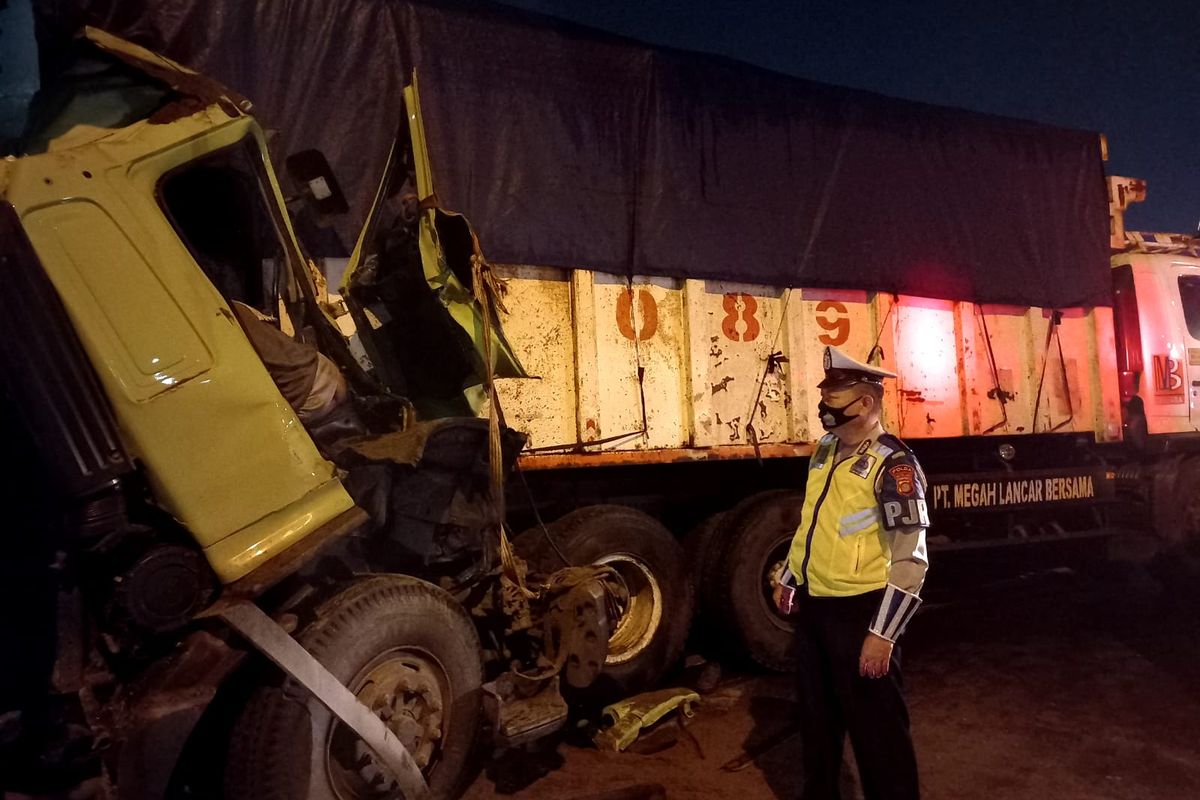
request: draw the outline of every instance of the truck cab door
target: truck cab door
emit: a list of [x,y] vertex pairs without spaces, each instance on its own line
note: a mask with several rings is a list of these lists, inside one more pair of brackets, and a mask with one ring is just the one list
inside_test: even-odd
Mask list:
[[[377,378],[391,390],[410,399],[424,418],[477,414],[486,396],[482,385],[486,376],[483,308],[472,291],[472,256],[476,251],[473,231],[464,216],[438,207],[421,121],[415,73],[412,82],[404,91],[405,117],[397,132],[376,196],[343,278],[341,293],[347,301],[356,329]],[[497,322],[496,299],[490,295],[492,371],[496,377],[527,377]]]
[[1180,388],[1186,393],[1192,429],[1200,430],[1200,259],[1177,259],[1172,262],[1170,272],[1173,290],[1177,295],[1183,319],[1180,332],[1184,345],[1183,352],[1179,354],[1178,364],[1170,364],[1171,370],[1159,381],[1159,375],[1154,374],[1155,386],[1170,386],[1177,382],[1184,384]]

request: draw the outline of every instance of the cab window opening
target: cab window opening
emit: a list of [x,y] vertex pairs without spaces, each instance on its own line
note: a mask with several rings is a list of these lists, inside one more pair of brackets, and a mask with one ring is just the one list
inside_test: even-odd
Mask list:
[[159,185],[159,201],[176,231],[201,269],[227,302],[240,302],[273,318],[279,315],[280,283],[284,276],[285,251],[266,204],[263,188],[254,166],[252,143],[244,141],[189,163],[165,175]]
[[1194,275],[1182,275],[1178,277],[1178,285],[1181,303],[1187,328],[1192,339],[1200,339],[1200,274]]
[[301,303],[287,303],[280,290],[288,287],[288,251],[271,208],[267,190],[255,162],[258,151],[250,137],[237,144],[208,154],[165,175],[159,182],[158,200],[175,230],[203,272],[233,310],[235,319],[282,395],[310,431],[344,408],[349,389],[339,367],[310,342],[313,338],[288,312],[304,313]]

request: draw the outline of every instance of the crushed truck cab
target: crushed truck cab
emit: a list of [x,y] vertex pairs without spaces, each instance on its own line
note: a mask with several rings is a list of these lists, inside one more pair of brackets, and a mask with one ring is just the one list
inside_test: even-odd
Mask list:
[[[172,214],[171,187],[190,171],[220,160],[245,180],[243,200],[273,241],[262,241],[261,264],[270,262],[274,278],[292,289],[292,304],[302,301],[293,276],[303,274],[305,263],[288,222],[260,127],[244,111],[249,102],[174,64],[178,81],[198,88],[211,103],[193,113],[185,100],[120,129],[78,124],[47,143],[46,152],[0,163],[0,186],[57,292],[111,406],[127,454],[142,466],[159,504],[196,538],[218,578],[227,583],[242,577],[289,546],[350,510],[354,504],[339,482],[333,465],[323,458],[272,381],[220,293],[197,265],[197,257]],[[141,65],[154,56],[97,31],[90,34],[100,48]]]
[[[378,195],[338,299],[296,239],[291,208],[340,193],[322,158],[308,158],[300,193],[285,197],[249,101],[202,75],[102,31],[87,29],[77,44],[75,68],[47,89],[21,153],[0,161],[0,263],[13,309],[0,320],[0,420],[23,469],[7,490],[23,498],[16,523],[25,537],[5,565],[34,588],[26,637],[15,649],[54,654],[49,661],[33,659],[18,685],[0,687],[0,741],[0,763],[30,793],[63,791],[81,780],[100,781],[103,796],[158,797],[174,779],[205,795],[257,798],[287,782],[287,797],[372,796],[380,790],[416,798],[453,796],[466,775],[485,713],[505,744],[527,741],[561,728],[568,709],[560,693],[597,687],[602,677],[633,689],[657,678],[679,651],[663,654],[656,627],[641,626],[640,649],[624,653],[618,673],[607,674],[608,642],[637,604],[616,566],[551,566],[535,575],[513,554],[504,532],[504,482],[525,439],[499,422],[478,419],[495,375],[524,375],[497,322],[497,287],[466,219],[436,205],[423,154],[415,87]],[[402,248],[380,217],[393,191],[414,175],[423,200]],[[210,716],[225,719],[228,768],[213,770],[191,752],[212,750]],[[275,775],[273,767],[308,759],[314,740],[327,752],[312,770]],[[415,302],[425,337],[405,343]],[[302,719],[266,731],[259,720],[298,713]]]
[[[351,509],[353,503],[268,374],[225,300],[203,273],[163,202],[172,185],[193,164],[219,159],[240,169],[250,190],[246,198],[269,223],[267,198],[279,198],[279,188],[264,153],[263,134],[251,117],[216,105],[165,126],[144,120],[102,139],[0,165],[4,192],[60,297],[108,399],[130,456],[142,465],[160,504],[194,535],[219,578],[226,583],[239,579],[281,551]],[[302,272],[306,265],[283,219],[287,240],[273,242],[279,278]]]

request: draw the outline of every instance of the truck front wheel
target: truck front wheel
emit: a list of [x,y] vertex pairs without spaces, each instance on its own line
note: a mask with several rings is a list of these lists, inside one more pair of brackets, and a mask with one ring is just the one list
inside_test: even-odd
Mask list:
[[[456,797],[467,778],[480,715],[481,657],[477,633],[463,609],[443,590],[424,582],[402,576],[380,576],[357,582],[319,607],[314,622],[297,638],[304,647],[386,723],[418,762],[435,798]],[[289,680],[280,686],[257,689],[234,725],[225,777],[226,796],[233,800],[352,800],[396,796],[397,789],[379,769],[366,746],[307,691]]]

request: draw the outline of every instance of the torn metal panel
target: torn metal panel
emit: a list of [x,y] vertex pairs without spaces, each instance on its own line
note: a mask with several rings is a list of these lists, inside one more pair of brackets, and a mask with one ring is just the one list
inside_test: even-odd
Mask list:
[[[250,112],[253,106],[248,99],[224,86],[210,77],[203,75],[168,58],[94,27],[88,26],[83,30],[83,36],[103,51],[169,86],[172,90],[195,101],[192,105],[192,111],[211,105],[219,105],[231,115]],[[166,123],[183,116],[181,108],[149,121],[159,123]]]
[[642,732],[649,729],[673,711],[677,711],[685,717],[693,716],[693,704],[701,702],[699,694],[689,689],[675,688],[643,693],[607,706],[602,713],[609,725],[592,739],[599,749],[621,752],[630,747]]
[[[379,380],[394,392],[408,397],[426,418],[479,413],[485,394],[481,388],[490,367],[483,363],[489,348],[493,358],[490,369],[496,377],[526,377],[499,323],[493,325],[489,342],[485,342],[482,302],[489,303],[493,321],[504,308],[504,287],[483,261],[483,253],[467,218],[439,206],[428,165],[414,74],[413,84],[405,89],[406,112],[394,140],[373,203],[342,278],[342,296],[347,298],[355,328]],[[484,263],[480,273],[487,278],[476,288],[473,274],[476,263]]]
[[231,118],[241,117],[251,109],[250,101],[215,81],[166,58],[100,30],[86,27],[74,47],[69,60],[47,78],[38,95],[30,101],[26,131],[13,149],[23,155],[67,150],[114,136],[142,121],[152,125],[165,125],[206,111],[210,107]]

